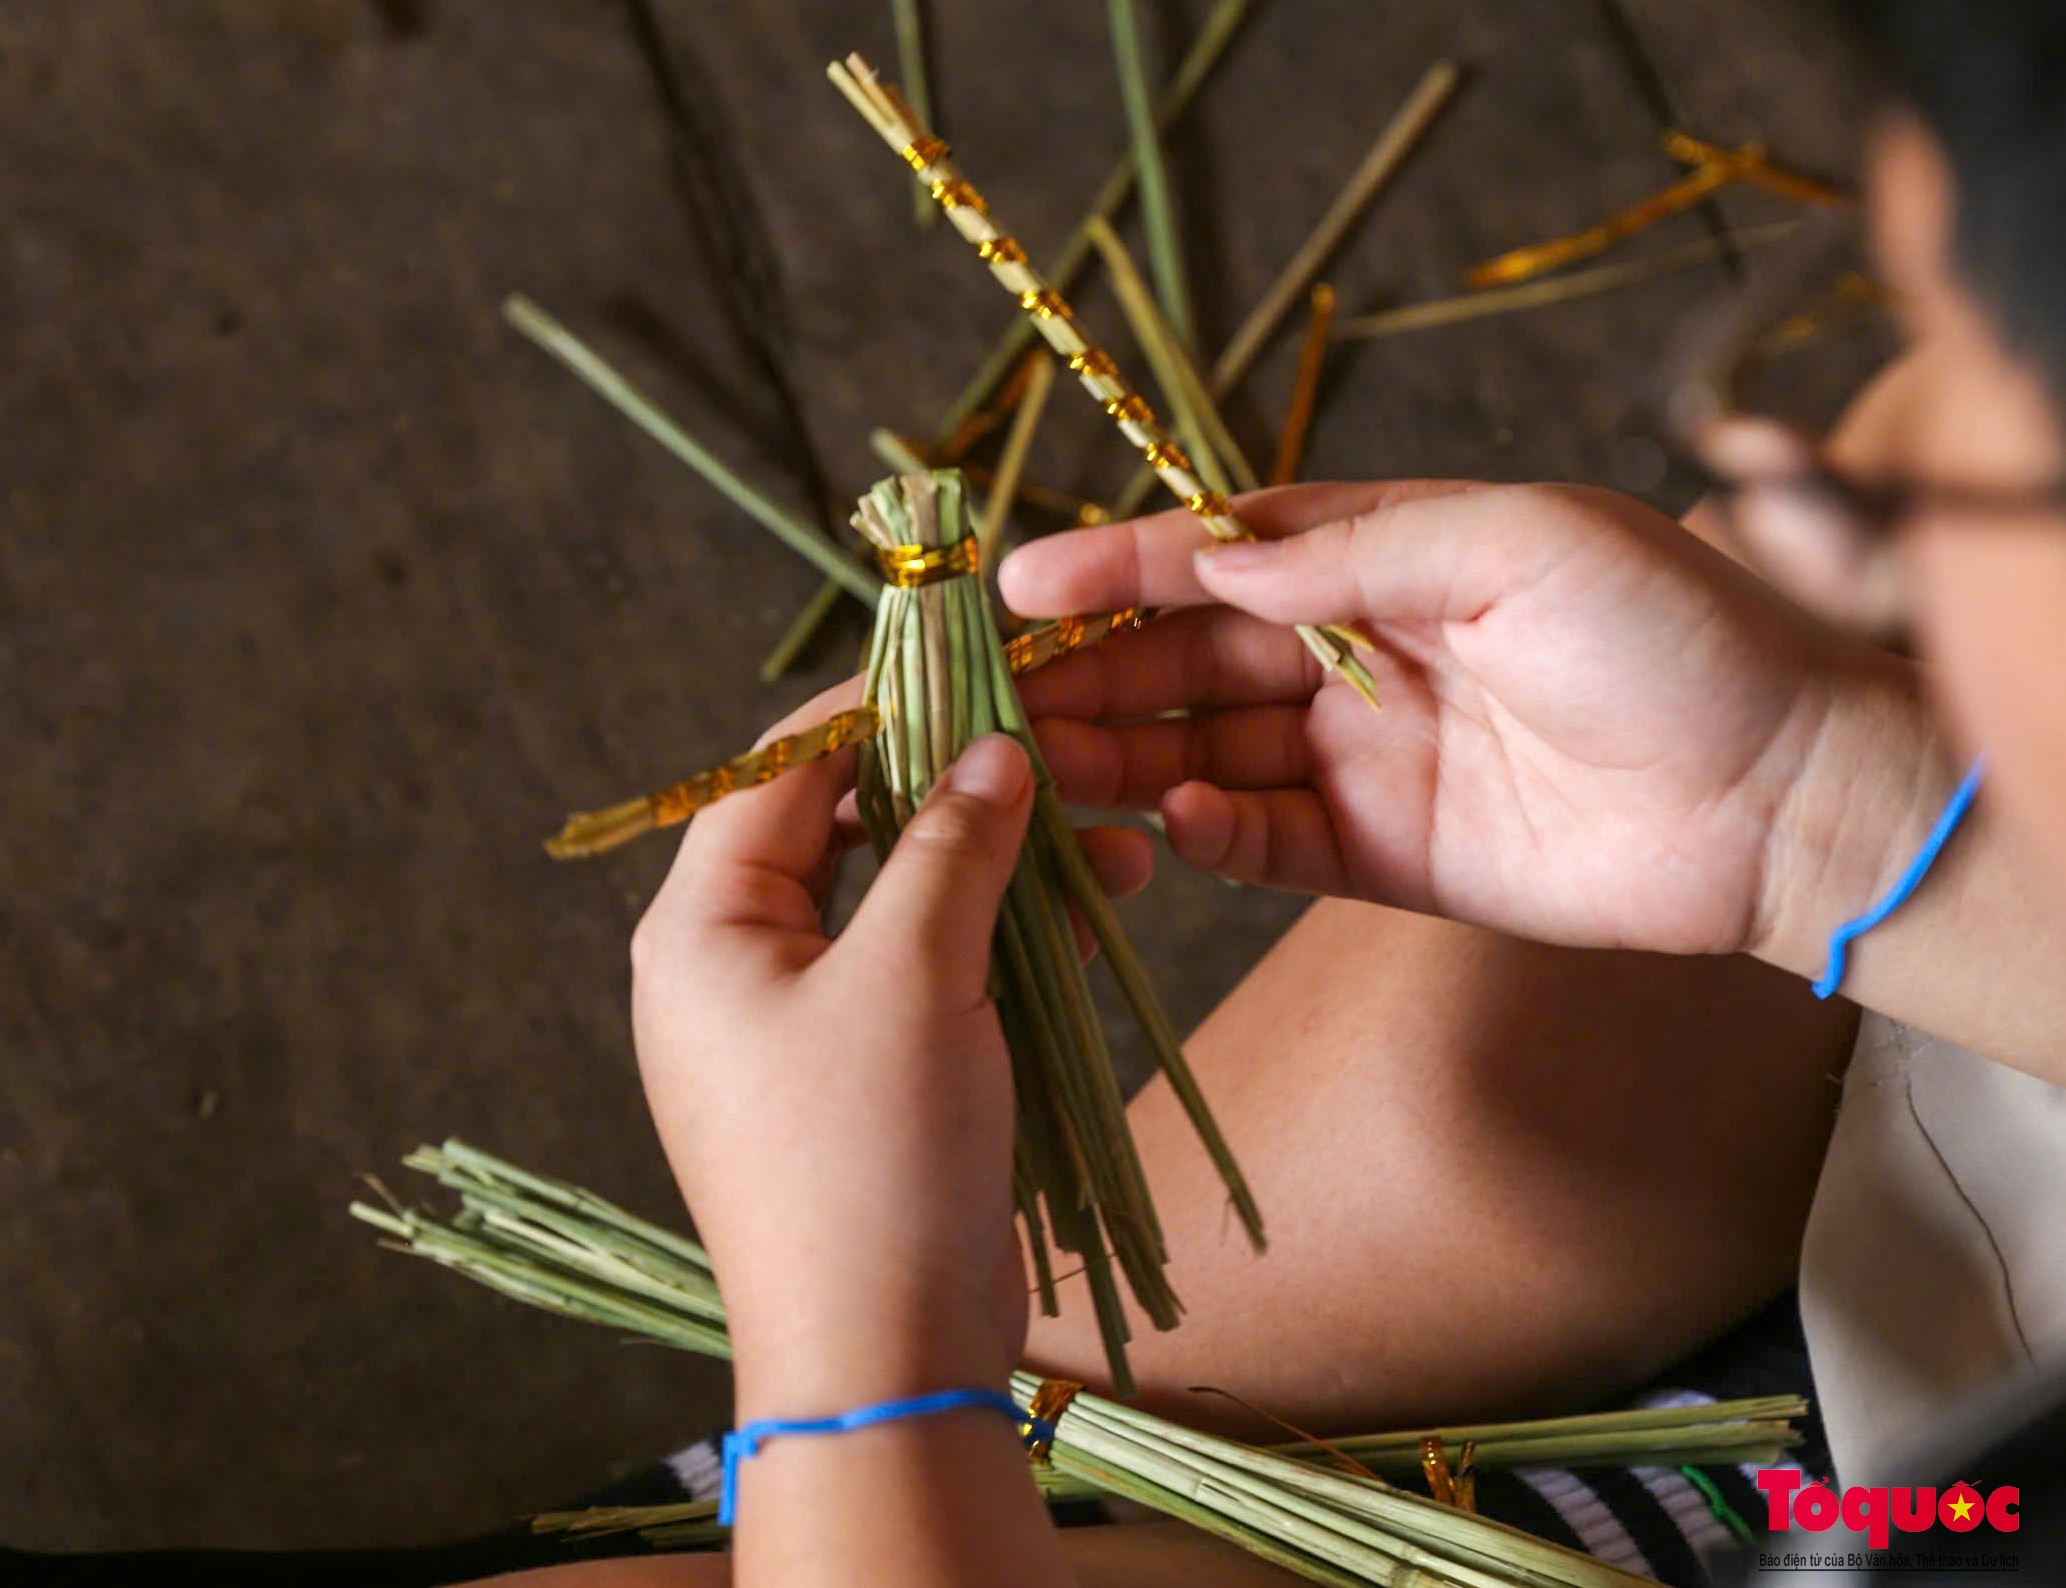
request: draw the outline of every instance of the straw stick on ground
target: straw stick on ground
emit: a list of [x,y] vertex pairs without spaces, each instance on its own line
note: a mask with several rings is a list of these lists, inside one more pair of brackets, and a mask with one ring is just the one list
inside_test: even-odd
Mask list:
[[[1312,1581],[1352,1588],[1634,1588],[1639,1578],[1482,1517],[1361,1477],[1322,1469],[1303,1451],[1257,1449],[1207,1435],[1089,1394],[1063,1391],[1053,1444],[1040,1482],[1048,1492],[1121,1496],[1199,1527]],[[459,1142],[412,1153],[406,1162],[459,1194],[460,1212],[449,1219],[398,1202],[353,1204],[352,1212],[397,1245],[533,1305],[707,1355],[728,1355],[722,1302],[702,1248],[571,1186],[523,1171]],[[1667,1464],[1682,1453],[1716,1461],[1737,1459],[1731,1426],[1769,1427],[1801,1409],[1798,1400],[1775,1398],[1760,1402],[1443,1430],[1444,1435],[1479,1434],[1484,1452],[1506,1445],[1540,1463],[1560,1462],[1584,1440],[1595,1450],[1632,1430],[1653,1443],[1620,1449],[1624,1462]],[[561,1513],[538,1519],[539,1528],[588,1536],[639,1528],[665,1547],[717,1547],[723,1542],[706,1501],[668,1506]],[[1343,1441],[1348,1447],[1417,1444],[1425,1432]],[[1022,1405],[1030,1405],[1046,1386],[1021,1374],[1012,1385]]]
[[[1137,173],[1141,210],[1160,310],[1178,347],[1188,350],[1195,346],[1195,331],[1184,270],[1179,225],[1151,100],[1136,0],[1108,0],[1108,19]],[[912,100],[920,124],[932,124],[922,103]]]
[[1123,242],[1107,223],[1099,222],[1092,227],[1093,240],[1104,260],[1122,310],[1171,407],[1177,434],[1191,453],[1208,485],[1223,494],[1258,489],[1261,484],[1200,378],[1191,358],[1163,317]]
[[1294,385],[1270,475],[1271,486],[1283,486],[1296,480],[1316,405],[1336,303],[1336,292],[1324,282],[1312,289],[1307,333],[1302,343]]
[[1402,306],[1340,321],[1332,331],[1335,341],[1372,339],[1513,313],[1603,294],[1689,270],[1723,257],[1730,244],[1745,251],[1765,246],[1797,231],[1799,222],[1785,221],[1741,230],[1724,239],[1704,238],[1637,259],[1608,264],[1511,287],[1495,288]]
[[[990,220],[987,204],[953,164],[949,147],[915,120],[908,105],[857,55],[828,67],[828,76],[888,145],[921,174],[960,235],[974,247],[1000,285],[1012,293],[1046,339],[1168,487],[1217,540],[1245,540],[1253,537],[1226,500],[1197,477],[1190,459],[1162,429],[1151,407],[1121,375],[1114,360],[1086,338],[1069,304],[1030,266],[1024,247]],[[1295,631],[1326,670],[1339,676],[1374,708],[1378,706],[1375,681],[1356,652],[1364,639],[1346,627],[1301,625]]]
[[[1216,401],[1224,401],[1241,381],[1302,296],[1343,245],[1353,227],[1404,164],[1459,87],[1462,75],[1453,63],[1442,59],[1429,67],[1310,234],[1284,266],[1213,364],[1207,388]],[[1114,503],[1115,517],[1130,517],[1152,490],[1152,480],[1138,473]]]
[[[907,84],[912,102],[929,122],[934,120],[925,52],[925,23],[921,0],[892,0],[900,74]],[[915,220],[920,229],[930,228],[936,220],[936,212],[922,186],[914,185]]]
[[1054,383],[1055,367],[1053,359],[1042,352],[1033,367],[1033,377],[1014,417],[982,517],[979,535],[982,565],[994,568],[1006,523],[1020,494],[1024,468]]
[[775,504],[693,439],[575,335],[527,297],[517,293],[504,301],[504,316],[520,332],[578,376],[588,386],[751,517],[859,600],[873,603],[881,581],[823,537],[798,515]]

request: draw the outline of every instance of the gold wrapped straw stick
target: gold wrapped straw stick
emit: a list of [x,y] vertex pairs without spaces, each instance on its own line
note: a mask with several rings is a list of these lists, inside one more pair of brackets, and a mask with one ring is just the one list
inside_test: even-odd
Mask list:
[[570,815],[560,833],[545,843],[548,854],[560,861],[602,854],[648,832],[685,823],[699,811],[734,792],[765,784],[784,772],[826,756],[844,746],[872,738],[881,727],[874,707],[864,706],[838,714],[796,735],[779,739],[651,795],[596,812]]
[[[919,124],[901,98],[881,83],[862,57],[829,66],[828,76],[877,132],[922,177],[958,232],[974,246],[1000,284],[1012,293],[1046,339],[1170,489],[1217,540],[1236,541],[1253,538],[1224,497],[1208,488],[1196,473],[1191,459],[1166,433],[1145,399],[1122,377],[1113,358],[1087,340],[1070,306],[1030,265],[1024,248],[989,219],[988,205],[952,163],[949,147]],[[1354,650],[1361,638],[1345,628],[1298,625],[1299,636],[1327,670],[1339,675],[1376,708],[1376,683]]]
[[[1240,383],[1299,300],[1346,241],[1352,228],[1394,177],[1458,89],[1462,75],[1452,62],[1440,60],[1431,65],[1384,129],[1309,236],[1294,253],[1213,364],[1208,389],[1214,401],[1224,401]],[[1142,470],[1113,503],[1116,518],[1131,517],[1152,490],[1153,476]]]
[[[1798,203],[1828,207],[1849,207],[1854,201],[1851,195],[1818,181],[1774,164],[1761,155],[1744,164],[1739,174],[1741,179]],[[1663,136],[1663,146],[1668,156],[1685,164],[1698,167],[1731,156],[1731,151],[1673,129]]]
[[[1218,0],[1155,107],[1156,130],[1166,132],[1178,122],[1252,9],[1252,0]],[[1034,328],[1023,318],[1014,318],[985,361],[941,419],[935,430],[935,448],[941,463],[955,460],[945,445],[982,406],[1034,340]],[[1058,290],[1069,291],[1093,254],[1087,230],[1090,219],[1115,217],[1135,189],[1138,174],[1131,146],[1117,160],[1094,197],[1086,215],[1051,262],[1046,274]]]
[[1271,472],[1271,486],[1287,485],[1296,480],[1314,412],[1336,305],[1336,292],[1325,283],[1313,287],[1307,331],[1302,344],[1294,387]]
[[[1032,325],[1022,317],[1014,317],[987,358],[937,424],[929,462],[943,466],[959,462],[969,446],[1015,406],[1017,397],[986,407],[1000,384],[1024,369],[1023,356],[1036,340]],[[1253,0],[1219,0],[1154,109],[1156,131],[1165,132],[1177,123],[1247,17]],[[1136,189],[1137,170],[1131,146],[1117,160],[1094,197],[1084,220],[1073,230],[1047,273],[1062,291],[1069,289],[1094,254],[1087,231],[1091,221],[1116,215]],[[822,586],[811,606],[802,611],[763,666],[763,677],[777,676],[814,633],[833,603]],[[933,214],[929,196],[919,183],[920,202]],[[1083,523],[1110,521],[1106,516],[1078,518]],[[985,483],[976,470],[969,477],[979,485]]]
[[[789,738],[777,740],[708,772],[700,773],[657,792],[598,811],[570,814],[559,833],[545,843],[546,852],[559,861],[596,857],[651,832],[684,824],[701,810],[732,793],[751,788],[850,743],[857,743],[879,732],[880,721],[866,708],[844,713]],[[1140,627],[1153,613],[1135,605],[1109,613],[1061,619],[1029,629],[1004,645],[1005,660],[1013,675],[1035,669],[1116,633]]]
[[[1729,244],[1720,239],[1704,238],[1646,256],[1510,287],[1496,288],[1384,310],[1339,322],[1333,334],[1337,341],[1373,339],[1523,311],[1598,295],[1692,269],[1721,257]],[[1730,240],[1744,252],[1762,247],[1797,232],[1800,222],[1782,221],[1734,232]]]
[[1671,157],[1697,167],[1687,176],[1643,200],[1578,233],[1511,251],[1472,269],[1465,279],[1474,290],[1516,284],[1601,253],[1619,242],[1697,204],[1722,187],[1743,180],[1805,204],[1839,208],[1849,202],[1846,196],[1824,185],[1771,165],[1761,144],[1751,143],[1730,151],[1677,132],[1666,133],[1663,146]]
[[1512,250],[1469,270],[1466,282],[1473,290],[1520,283],[1547,272],[1596,255],[1666,218],[1694,207],[1733,178],[1739,165],[1735,156],[1727,156],[1702,164],[1693,173],[1579,233]]

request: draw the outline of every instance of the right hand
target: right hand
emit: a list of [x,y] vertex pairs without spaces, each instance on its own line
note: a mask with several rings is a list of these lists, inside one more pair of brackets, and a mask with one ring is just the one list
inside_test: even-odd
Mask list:
[[[1683,952],[1756,951],[1795,878],[1792,832],[1842,815],[1826,809],[1804,824],[1791,806],[1846,787],[1856,768],[1820,767],[1826,743],[1857,744],[1857,713],[1920,711],[1909,664],[1834,636],[1668,518],[1625,496],[1584,487],[1413,482],[1302,486],[1247,497],[1238,508],[1263,543],[1214,547],[1186,512],[1061,534],[1015,552],[1000,574],[1008,604],[1032,618],[1142,604],[1189,608],[1023,679],[1025,701],[1064,796],[1089,805],[1159,809],[1179,857],[1236,879],[1402,905],[1552,943]],[[1382,714],[1321,670],[1288,626],[1292,621],[1355,624],[1378,642],[1364,657],[1380,684]]]

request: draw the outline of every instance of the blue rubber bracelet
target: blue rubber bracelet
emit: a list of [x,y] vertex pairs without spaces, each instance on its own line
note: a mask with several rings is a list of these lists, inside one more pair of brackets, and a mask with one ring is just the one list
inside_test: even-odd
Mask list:
[[757,1420],[722,1436],[722,1479],[718,1523],[730,1527],[734,1521],[739,1465],[757,1454],[762,1444],[774,1437],[848,1433],[879,1424],[969,1409],[991,1410],[1009,1417],[1030,1446],[1053,1440],[1054,1426],[1025,1412],[1004,1392],[991,1389],[955,1389],[874,1404],[828,1418],[795,1420]]
[[1984,757],[1976,760],[1959,785],[1916,856],[1885,896],[1864,914],[1838,927],[1831,936],[1826,971],[1812,986],[1816,997],[1827,1000],[1838,991],[1846,974],[1848,947],[1853,940],[1883,923],[1913,895],[1972,806],[1984,773]]

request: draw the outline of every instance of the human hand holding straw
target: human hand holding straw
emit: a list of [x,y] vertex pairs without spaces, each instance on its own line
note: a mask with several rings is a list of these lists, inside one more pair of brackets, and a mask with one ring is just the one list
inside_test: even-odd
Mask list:
[[[691,827],[673,869],[634,937],[633,1019],[641,1068],[656,1124],[728,1302],[735,1357],[737,1422],[834,1416],[859,1407],[948,1389],[1003,1389],[1024,1342],[1028,1295],[1012,1229],[1012,1072],[997,1014],[986,992],[992,930],[1032,810],[1033,780],[1025,751],[1001,735],[969,748],[905,830],[847,931],[829,939],[819,917],[840,843],[835,813],[853,761],[847,750],[706,811]],[[1014,1581],[1061,1583],[1066,1574],[1010,1422],[969,1412],[870,1428],[835,1440],[780,1440],[745,1468],[735,1581],[836,1581],[858,1548],[899,1581],[962,1581],[1002,1550]],[[927,1540],[959,1505],[985,1518],[963,1561]],[[874,1473],[868,1486],[849,1481],[858,1459]],[[914,1526],[915,1508],[932,1512],[933,1527]]]
[[[1293,487],[1242,500],[1260,543],[1213,548],[1181,513],[1065,533],[1021,549],[1000,570],[1005,599],[1028,617],[1134,601],[1186,610],[1024,679],[1021,690],[1063,794],[1084,805],[1159,809],[1178,856],[1240,880],[1403,905],[1552,943],[1696,953],[1750,952],[1811,977],[1821,969],[1828,933],[1892,880],[1959,777],[1913,663],[1834,633],[1663,515],[1616,493],[1582,487],[1411,481]],[[1387,712],[1376,718],[1322,679],[1283,625],[1291,619],[1357,624],[1372,636]]]

